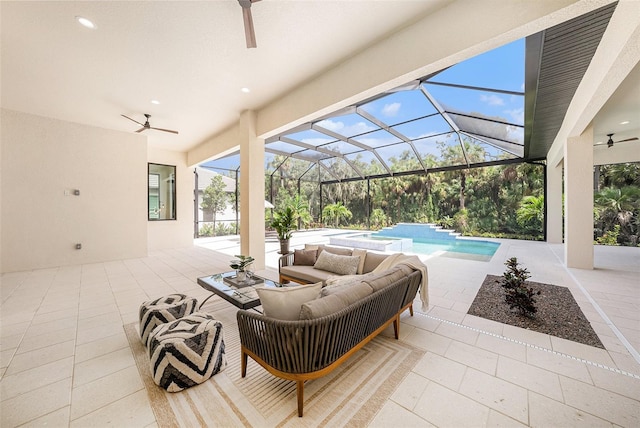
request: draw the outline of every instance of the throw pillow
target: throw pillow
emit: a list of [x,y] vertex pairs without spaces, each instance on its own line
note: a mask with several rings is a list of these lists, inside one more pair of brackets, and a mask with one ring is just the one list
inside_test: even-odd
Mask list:
[[343,256],[330,253],[328,251],[324,251],[320,253],[316,262],[314,268],[342,275],[353,275],[357,273],[358,266],[361,258],[357,256]]
[[313,266],[316,262],[316,258],[317,250],[294,250],[294,258],[293,265]]
[[357,274],[363,274],[363,270],[367,253],[367,250],[363,249],[354,249],[352,253],[352,256],[358,256],[360,257],[360,261],[358,267]]
[[350,256],[352,255],[352,249],[348,248],[333,247],[331,246],[319,245],[318,248],[318,258],[322,252],[325,251],[329,252],[329,253],[341,255]]
[[290,287],[264,287],[256,289],[262,305],[265,316],[282,320],[298,320],[300,315],[301,305],[315,299],[319,296],[322,286],[322,281],[315,284]]

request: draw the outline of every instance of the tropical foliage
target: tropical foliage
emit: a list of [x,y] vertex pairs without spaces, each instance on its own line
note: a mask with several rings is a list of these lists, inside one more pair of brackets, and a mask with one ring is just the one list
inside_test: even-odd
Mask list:
[[[524,223],[518,221],[517,213],[525,197],[542,198],[545,168],[539,164],[516,164],[425,173],[423,167],[437,168],[457,163],[465,157],[459,145],[447,145],[439,142],[420,162],[411,151],[400,153],[388,160],[390,170],[395,173],[422,170],[422,174],[405,175],[400,173],[390,177],[359,180],[343,179],[354,175],[351,166],[343,161],[324,161],[327,168],[319,168],[299,159],[274,156],[266,169],[276,172],[266,176],[265,189],[277,209],[296,205],[291,202],[297,196],[305,202],[311,221],[307,224],[312,227],[322,221],[325,225],[377,229],[400,222],[424,222],[437,223],[469,235],[534,239],[542,239],[542,203],[529,206],[533,216]],[[376,159],[360,153],[350,158],[350,162],[365,176],[373,177],[387,172]],[[466,156],[472,164],[501,158],[491,158],[482,146],[465,141]],[[352,215],[337,216],[333,211],[340,205]]]
[[224,212],[227,206],[228,196],[225,190],[226,186],[221,175],[216,175],[211,179],[211,183],[204,189],[200,206],[202,209],[205,216],[211,216],[214,224],[216,221],[216,214]]
[[598,183],[605,186],[594,193],[595,234],[594,238],[597,243],[607,245],[615,245],[638,246],[640,233],[638,212],[640,211],[640,163],[628,163],[624,164],[608,165],[599,168]]
[[352,214],[350,210],[345,207],[342,202],[338,202],[333,204],[327,205],[323,210],[323,218],[325,218],[329,221],[334,223],[334,227],[338,227],[341,220],[347,220],[352,218]]
[[[380,178],[388,172],[375,157],[366,152],[349,155],[349,163],[339,158],[323,161],[324,168],[293,157],[272,156],[266,168],[272,173],[265,175],[266,199],[273,201],[277,211],[292,206],[300,228],[323,226],[377,229],[400,222],[436,223],[467,235],[539,240],[543,239],[544,209],[544,165],[540,163],[516,163],[474,168],[472,164],[496,160],[503,160],[509,157],[504,155],[493,156],[483,147],[470,141],[464,141],[465,149],[463,154],[459,144],[448,145],[439,141],[420,160],[409,150],[388,158],[388,166],[393,175]],[[640,163],[598,166],[594,195],[594,239],[598,244],[639,246]],[[445,171],[428,171],[460,163],[466,157],[472,167]],[[365,179],[352,181],[354,174],[352,166],[356,167]],[[351,214],[338,214],[334,211],[340,205]]]

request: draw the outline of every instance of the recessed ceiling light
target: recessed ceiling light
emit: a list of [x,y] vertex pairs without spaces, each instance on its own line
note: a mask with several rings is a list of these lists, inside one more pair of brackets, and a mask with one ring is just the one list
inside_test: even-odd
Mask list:
[[155,100],[151,100],[151,103],[155,105],[159,105],[160,103],[159,101],[154,99]]
[[97,27],[92,21],[88,19],[81,16],[77,16],[75,17],[78,22],[85,27],[91,29],[96,29]]
[[244,88],[241,88],[241,91],[244,93],[249,93],[250,91],[250,89],[246,87],[242,87]]
[[624,121],[619,123],[621,124],[619,125],[625,125],[631,123],[628,121]]

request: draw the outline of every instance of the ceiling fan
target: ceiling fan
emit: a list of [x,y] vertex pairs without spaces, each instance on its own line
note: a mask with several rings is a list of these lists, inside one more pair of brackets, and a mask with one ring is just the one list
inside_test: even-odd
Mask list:
[[136,123],[143,127],[134,132],[139,133],[145,130],[149,129],[167,132],[171,133],[178,134],[178,131],[171,130],[167,129],[152,127],[150,126],[149,119],[152,116],[149,114],[145,114],[143,115],[147,118],[144,124],[137,121],[123,114],[120,116],[122,116]]
[[256,39],[252,17],[251,10],[251,4],[257,2],[261,0],[237,0],[242,8],[243,12],[243,16],[246,44],[247,48],[256,48],[257,46]]
[[[608,138],[609,137],[607,142],[606,143],[607,147],[609,148],[613,147],[614,144],[638,140],[638,137],[634,137],[621,140],[617,141],[613,141],[612,136],[613,138],[614,133],[607,134]],[[602,145],[605,143],[598,143],[594,145]]]

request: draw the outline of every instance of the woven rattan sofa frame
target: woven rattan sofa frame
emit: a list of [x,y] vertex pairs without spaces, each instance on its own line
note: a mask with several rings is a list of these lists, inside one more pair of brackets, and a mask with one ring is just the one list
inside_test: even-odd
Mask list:
[[357,351],[393,323],[395,339],[399,338],[400,315],[408,308],[413,316],[412,303],[420,285],[421,275],[420,271],[414,271],[407,277],[401,279],[355,303],[331,315],[311,320],[289,321],[276,320],[254,312],[243,310],[236,312],[241,343],[241,376],[245,378],[249,356],[274,376],[293,381],[297,383],[297,398],[298,416],[303,417],[304,393],[304,381],[317,379],[330,373]]

